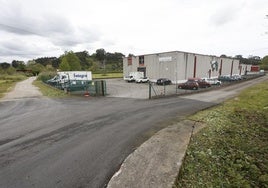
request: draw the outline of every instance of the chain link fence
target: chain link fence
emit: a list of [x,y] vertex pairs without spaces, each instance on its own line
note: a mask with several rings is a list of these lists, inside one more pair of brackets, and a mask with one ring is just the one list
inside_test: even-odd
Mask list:
[[211,87],[203,88],[199,88],[196,90],[184,89],[180,89],[178,88],[178,84],[162,85],[157,85],[156,83],[150,82],[149,83],[149,99],[164,97],[172,96],[189,94],[194,93],[202,92],[211,90],[222,87],[228,86],[228,85],[246,81],[252,79],[257,78],[261,76],[263,76],[266,74],[253,74],[251,75],[246,75],[241,78],[243,79],[239,79],[231,81],[222,81],[222,84],[220,85],[211,85]]
[[104,80],[85,81],[80,81],[78,80],[76,81],[69,81],[65,83],[54,82],[54,83],[49,82],[46,84],[48,84],[56,88],[61,89],[72,94],[86,94],[92,96],[104,96],[107,94],[106,81]]

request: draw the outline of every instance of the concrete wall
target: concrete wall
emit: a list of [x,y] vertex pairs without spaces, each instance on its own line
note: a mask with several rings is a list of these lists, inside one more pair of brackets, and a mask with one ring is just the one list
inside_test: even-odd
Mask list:
[[169,78],[173,83],[178,82],[182,82],[187,79],[193,77],[217,77],[221,74],[222,75],[240,74],[241,65],[239,67],[239,60],[228,58],[220,58],[220,57],[204,55],[177,51],[172,51],[174,52],[169,52],[153,54],[144,55],[144,64],[139,64],[139,56],[131,57],[131,65],[128,65],[128,57],[123,59],[123,68],[124,76],[128,76],[129,72],[134,72],[141,68],[146,70],[146,76],[150,78],[150,80],[155,81],[159,78]]

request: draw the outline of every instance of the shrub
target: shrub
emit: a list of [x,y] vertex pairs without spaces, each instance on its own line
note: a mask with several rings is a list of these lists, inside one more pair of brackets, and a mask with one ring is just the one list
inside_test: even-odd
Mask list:
[[56,72],[49,71],[47,72],[43,72],[39,74],[37,80],[40,80],[44,82],[50,79],[51,79],[56,76]]

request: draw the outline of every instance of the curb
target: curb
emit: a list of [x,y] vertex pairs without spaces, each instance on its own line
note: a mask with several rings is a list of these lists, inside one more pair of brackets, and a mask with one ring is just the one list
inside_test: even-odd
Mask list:
[[202,124],[187,120],[178,123],[161,130],[144,143],[125,159],[120,168],[113,176],[108,184],[107,188],[119,188],[123,187],[140,188],[144,187],[165,188],[172,187],[176,179],[184,158],[191,136],[195,132],[199,130],[203,127]]

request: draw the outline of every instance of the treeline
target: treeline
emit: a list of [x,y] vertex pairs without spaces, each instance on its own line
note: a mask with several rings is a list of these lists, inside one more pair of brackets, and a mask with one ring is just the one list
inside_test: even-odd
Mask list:
[[[94,73],[119,72],[123,72],[123,60],[124,54],[117,52],[113,53],[107,52],[102,48],[96,50],[96,52],[90,55],[88,51],[74,52],[70,51],[65,53],[59,57],[44,57],[31,60],[27,62],[13,60],[11,64],[4,62],[0,64],[0,73],[12,74],[16,72],[22,72],[33,75],[36,75],[44,71],[54,71],[58,70],[65,71],[69,71],[88,70]],[[245,58],[241,55],[237,55],[233,57],[222,55],[219,57],[226,57],[238,59],[244,64],[261,65],[261,68],[267,70],[268,68],[268,56],[261,58],[257,56],[250,56],[247,58]],[[130,57],[135,55],[129,54]]]
[[65,53],[59,57],[44,57],[31,60],[27,62],[12,60],[11,64],[7,63],[0,63],[0,73],[5,72],[9,74],[16,72],[25,72],[30,73],[36,75],[43,71],[53,71],[57,70],[66,71],[71,71],[88,70],[94,73],[117,72],[123,72],[123,58],[125,55],[117,52],[113,53],[107,52],[103,49],[97,49],[96,52],[90,55],[88,51],[76,52],[70,51]]
[[241,55],[236,55],[233,57],[229,56],[222,54],[224,55],[219,56],[225,58],[232,58],[237,59],[241,62],[240,63],[244,64],[259,65],[261,64],[261,60],[263,60],[258,56],[250,56],[247,58],[245,58]]

